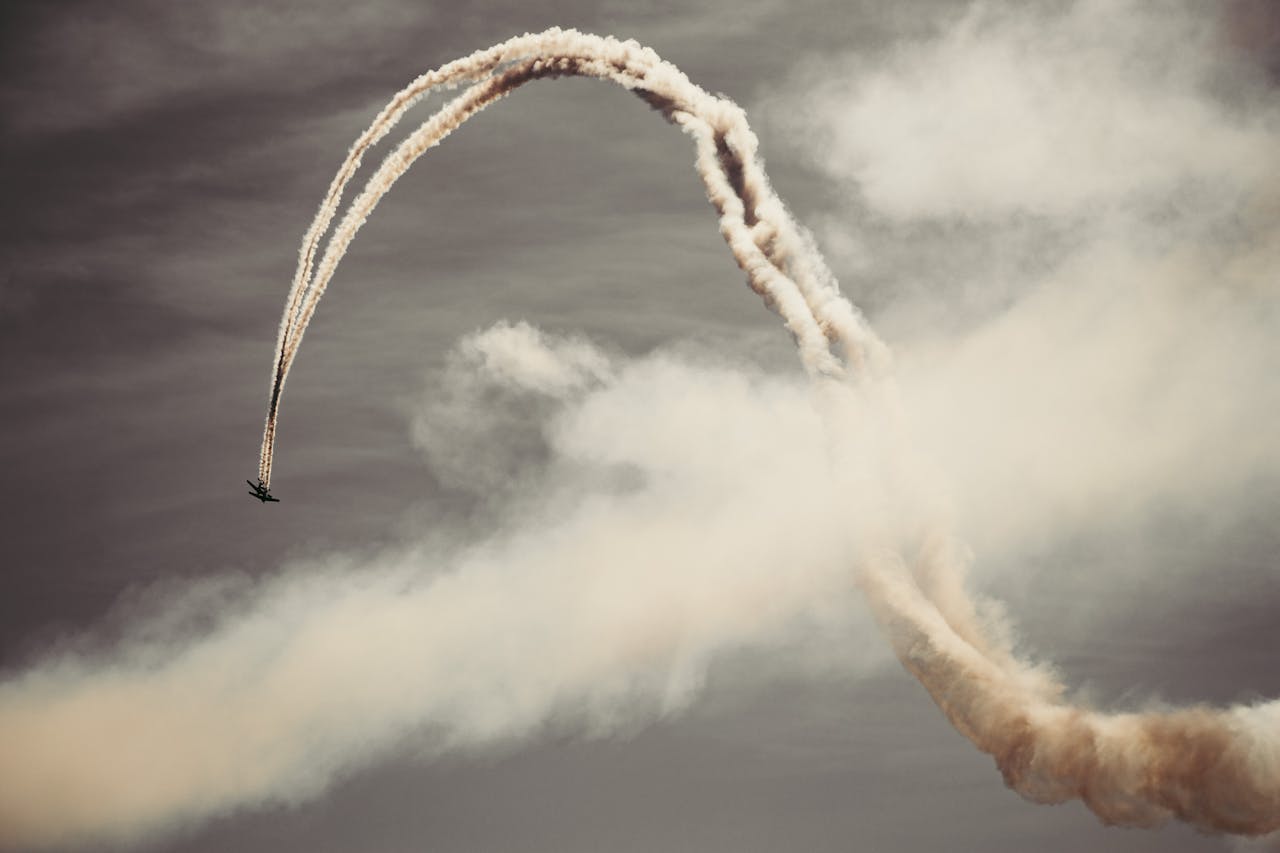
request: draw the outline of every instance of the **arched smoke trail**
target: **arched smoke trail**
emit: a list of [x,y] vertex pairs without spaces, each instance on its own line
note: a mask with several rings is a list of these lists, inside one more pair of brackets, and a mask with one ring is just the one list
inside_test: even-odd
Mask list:
[[[283,387],[310,319],[348,245],[376,204],[413,162],[472,115],[531,80],[564,76],[584,76],[613,81],[637,94],[696,139],[698,171],[721,218],[721,231],[754,290],[780,314],[798,341],[806,368],[813,374],[838,375],[844,372],[829,350],[829,341],[842,341],[845,359],[858,365],[870,358],[883,363],[888,353],[852,306],[840,297],[837,286],[818,254],[772,190],[756,155],[757,141],[739,107],[692,84],[682,72],[639,44],[554,28],[543,33],[518,37],[422,75],[394,97],[350,149],[302,242],[298,266],[280,325],[258,477],[270,486],[278,410]],[[409,108],[430,91],[483,78],[420,127],[389,156],[339,223],[318,267],[312,270],[318,241],[334,218],[344,190],[368,149],[387,134]]]
[[[995,759],[1007,783],[1029,799],[1049,803],[1079,797],[1106,823],[1151,826],[1171,816],[1206,830],[1258,835],[1280,829],[1280,702],[1221,710],[1197,708],[1167,713],[1105,715],[1063,703],[1064,687],[1044,670],[1018,659],[1007,637],[965,591],[962,553],[939,522],[915,561],[887,557],[860,567],[861,584],[905,667],[915,674],[958,730]],[[473,115],[530,80],[583,75],[616,82],[640,96],[696,140],[698,172],[720,217],[722,234],[753,288],[782,318],[795,337],[806,369],[815,377],[842,377],[845,364],[893,411],[895,392],[886,349],[839,290],[815,248],[771,189],[756,153],[756,140],[738,106],[703,91],[651,51],[636,44],[556,29],[514,39],[425,74],[397,95],[351,149],[303,242],[299,267],[282,322],[261,460],[262,479],[269,484],[280,392],[316,306],[351,240],[384,194],[415,160]],[[314,253],[364,152],[387,133],[413,103],[432,88],[478,81],[415,131],[384,162],[343,217],[313,275]],[[906,468],[919,467],[905,447]]]

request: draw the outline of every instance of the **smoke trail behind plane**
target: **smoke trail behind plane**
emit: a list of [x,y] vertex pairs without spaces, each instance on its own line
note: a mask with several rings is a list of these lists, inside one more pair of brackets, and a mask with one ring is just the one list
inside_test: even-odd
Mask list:
[[[1261,482],[1280,474],[1276,442],[1257,426],[1280,418],[1274,327],[1280,308],[1273,272],[1277,261],[1280,110],[1265,76],[1222,50],[1221,31],[1202,5],[1080,2],[1048,8],[976,4],[952,27],[873,66],[860,56],[807,74],[778,97],[778,116],[804,149],[850,189],[835,228],[859,220],[874,233],[833,241],[870,278],[904,284],[878,314],[906,343],[899,358],[913,441],[941,466],[964,535],[1006,567],[980,566],[987,588],[1011,587],[1045,540],[1086,529],[1116,542],[1116,531],[1147,527],[1160,511],[1211,530]],[[880,563],[864,580],[906,666],[919,677],[958,729],[995,757],[1008,784],[1036,802],[1080,798],[1107,823],[1149,825],[1172,815],[1206,829],[1259,834],[1280,822],[1280,786],[1275,701],[1218,709],[1106,715],[1060,702],[1063,686],[1014,662],[976,656],[968,597],[956,583],[965,550],[949,547],[944,525],[936,544]],[[1123,588],[1160,589],[1211,582],[1213,565],[1186,579],[1187,568],[1104,555],[1108,571],[1064,564],[1084,625]],[[998,625],[990,647],[1009,651]]]
[[[768,645],[827,626],[864,622],[848,577],[852,545],[847,518],[814,507],[850,507],[832,490],[823,447],[824,425],[808,404],[810,390],[793,378],[769,379],[662,356],[620,363],[580,341],[560,340],[520,325],[495,327],[462,343],[454,376],[549,402],[542,428],[549,458],[545,470],[528,478],[524,492],[539,498],[505,509],[489,537],[446,547],[415,545],[363,562],[339,558],[299,567],[217,603],[195,602],[190,611],[222,613],[219,623],[191,637],[181,601],[164,600],[164,614],[135,626],[131,639],[110,653],[52,659],[0,687],[0,844],[21,846],[134,839],[238,808],[313,798],[340,776],[407,746],[425,754],[504,743],[557,724],[604,733],[681,709],[698,691],[708,662],[721,651]],[[484,423],[486,407],[447,394],[424,412],[424,420]],[[490,463],[491,447],[452,447],[473,470]],[[808,447],[802,454],[776,454],[779,444]]]
[[[795,337],[806,368],[815,374],[840,375],[841,367],[829,350],[828,339],[843,341],[842,358],[878,372],[888,352],[852,306],[843,298],[820,256],[774,194],[755,155],[757,143],[740,108],[725,98],[713,97],[690,82],[680,71],[638,44],[553,28],[543,33],[519,37],[423,75],[395,96],[359,139],[340,168],[302,244],[298,269],[281,322],[259,468],[259,480],[270,486],[280,397],[302,338],[333,273],[353,238],[379,201],[414,161],[473,115],[531,80],[569,76],[594,77],[615,82],[633,91],[696,139],[697,168],[720,218],[722,234],[753,288],[782,318]],[[506,61],[514,64],[472,87],[437,112],[388,157],[349,208],[334,233],[320,263],[308,279],[318,240],[334,215],[344,189],[367,148],[385,135],[411,105],[432,89],[482,77]]]
[[[699,150],[698,165],[711,199],[721,214],[722,232],[753,286],[779,312],[796,335],[804,364],[816,375],[831,374],[825,337],[831,337],[854,366],[862,369],[866,353],[880,354],[881,344],[861,323],[854,308],[836,294],[834,283],[816,271],[827,269],[773,198],[754,158],[755,141],[737,109],[690,86],[682,74],[635,47],[553,30],[542,36],[544,59],[515,66],[448,105],[407,140],[382,165],[337,228],[297,318],[297,335],[286,347],[278,380],[286,373],[315,307],[346,248],[377,202],[411,163],[471,114],[532,78],[565,74],[601,76],[641,90],[648,101],[695,136]],[[1147,729],[1175,728],[1179,733],[1128,759],[1157,774],[1156,781],[1125,782],[1116,766],[1101,764],[1085,784],[1069,784],[1081,747],[1047,760],[1035,778],[1011,770],[990,719],[974,709],[992,704],[1000,694],[1017,719],[1038,702],[1051,710],[1079,714],[1058,703],[1064,688],[1040,668],[1019,662],[1002,631],[991,632],[978,617],[980,609],[964,595],[963,565],[953,558],[956,548],[931,548],[932,561],[918,567],[919,600],[889,593],[890,585],[871,562],[864,583],[891,633],[901,622],[934,646],[931,666],[912,660],[919,646],[898,647],[906,665],[918,676],[961,731],[997,757],[1010,784],[1031,798],[1080,796],[1107,822],[1150,824],[1169,813],[1208,829],[1255,833],[1275,829],[1280,775],[1266,768],[1256,776],[1243,770],[1248,753],[1234,747],[1219,778],[1204,774],[1202,792],[1214,787],[1231,805],[1192,806],[1196,777],[1156,770],[1177,764],[1169,746],[1179,739],[1234,744],[1227,732],[1243,714],[1209,715],[1203,725],[1184,727],[1175,716],[1144,716]],[[983,669],[964,666],[967,654],[1024,688],[1023,692],[998,690],[994,682],[961,702],[952,702],[938,682],[984,683]],[[895,419],[897,390],[891,378],[882,374],[884,359],[879,357],[868,376]],[[1060,726],[1032,732],[1020,750],[1046,749]],[[780,259],[779,243],[809,259],[791,265]],[[589,60],[558,53],[565,37]],[[1098,716],[1083,743],[1094,744],[1103,718]],[[279,393],[273,393],[267,436],[274,439],[273,421]],[[896,446],[908,470],[915,470],[909,448]],[[945,517],[940,517],[931,538],[947,537]],[[270,472],[271,441],[263,446],[263,470]],[[649,67],[639,73],[628,63],[641,56]],[[1049,779],[1054,795],[1041,794],[1041,774]],[[948,636],[966,653],[947,655]],[[1115,788],[1111,797],[1093,795],[1098,786]],[[776,222],[761,216],[762,210],[780,214]],[[945,621],[933,626],[931,612]]]
[[[954,537],[939,480],[912,447],[910,393],[905,413],[878,356],[861,386],[822,379],[808,388],[656,359],[629,367],[517,326],[495,330],[464,345],[462,361],[483,364],[487,380],[562,401],[565,413],[545,434],[558,474],[531,487],[538,497],[481,542],[445,550],[407,549],[361,567],[337,560],[266,582],[225,610],[220,623],[194,637],[137,638],[104,655],[50,660],[0,685],[0,776],[0,838],[21,845],[134,838],[244,806],[312,797],[337,777],[407,741],[436,749],[516,738],[564,716],[606,728],[612,719],[676,710],[697,687],[707,659],[725,647],[772,642],[834,602],[845,612],[857,580],[907,668],[917,676],[960,732],[994,756],[1010,786],[1037,802],[1080,798],[1107,822],[1148,825],[1173,816],[1207,830],[1260,834],[1276,828],[1280,815],[1276,705],[1105,715],[1062,702],[1065,690],[1054,675],[1021,659],[991,605],[966,593],[967,551]],[[755,172],[754,143],[735,108],[717,100],[710,120],[659,93],[655,103],[694,135],[700,169],[729,242],[751,279],[792,325],[814,374],[827,377],[828,342],[856,368],[875,340],[824,274],[825,265]],[[506,93],[508,84],[537,75],[536,59],[509,68],[485,65],[458,78],[470,87],[394,152],[352,207],[312,278],[297,278],[282,321],[272,406],[324,286],[359,224],[398,175],[466,115]],[[639,79],[635,67],[587,52],[552,55],[546,72],[619,75],[625,85]],[[335,181],[299,258],[307,267],[350,177],[343,171]],[[969,416],[983,428],[1011,430],[995,413],[952,403],[937,419],[946,429]],[[269,482],[271,419],[262,462]],[[419,437],[430,452],[439,435]]]

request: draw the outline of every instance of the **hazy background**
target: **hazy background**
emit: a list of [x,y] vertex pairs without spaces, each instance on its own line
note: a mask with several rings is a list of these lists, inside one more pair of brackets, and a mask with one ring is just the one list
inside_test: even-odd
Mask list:
[[[752,454],[751,429],[729,442],[716,416],[679,408],[692,396],[765,417],[776,400],[804,399],[788,336],[742,284],[693,173],[691,143],[624,92],[592,81],[539,82],[480,116],[414,168],[361,232],[318,313],[284,401],[274,490],[284,503],[260,508],[239,484],[254,471],[275,330],[300,236],[346,148],[388,96],[418,72],[511,35],[556,24],[635,38],[749,110],[777,191],[814,230],[844,286],[896,349],[916,436],[949,480],[959,528],[974,546],[976,584],[1006,601],[1030,651],[1053,660],[1096,701],[1116,707],[1150,700],[1227,702],[1279,695],[1280,605],[1277,294],[1280,12],[1274,3],[1152,4],[771,3],[175,4],[7,3],[0,47],[4,215],[0,299],[4,494],[0,642],[9,679],[70,647],[109,660],[118,638],[152,630],[164,640],[201,628],[153,621],[192,586],[218,590],[191,619],[231,618],[252,606],[254,579],[449,550],[519,522],[585,452],[609,462],[614,434],[640,474],[711,470],[707,482],[768,481],[788,466]],[[229,815],[149,842],[154,849],[721,850],[1194,850],[1227,846],[1175,826],[1155,833],[1103,829],[1078,805],[1043,809],[1018,800],[892,661],[850,595],[845,615],[749,649],[718,643],[679,697],[605,726],[564,708],[530,736],[424,758],[408,748],[345,776],[323,797]],[[573,371],[510,382],[476,355],[474,334],[503,318],[545,330]],[[703,456],[644,455],[613,428],[580,419],[596,396],[626,385],[636,375],[637,424]],[[588,424],[566,453],[556,424]],[[629,489],[626,466],[599,489]],[[721,428],[681,438],[680,424]],[[617,543],[643,558],[645,541]]]

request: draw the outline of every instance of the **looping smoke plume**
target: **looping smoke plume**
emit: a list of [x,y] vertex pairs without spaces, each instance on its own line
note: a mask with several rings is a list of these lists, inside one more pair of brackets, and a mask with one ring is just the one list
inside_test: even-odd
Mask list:
[[[592,77],[617,83],[636,94],[696,140],[698,169],[709,198],[719,213],[722,233],[750,285],[781,317],[796,339],[804,365],[813,375],[841,375],[844,371],[829,345],[842,341],[840,357],[859,366],[871,358],[879,372],[888,352],[851,305],[840,297],[837,284],[806,233],[794,221],[772,189],[756,154],[758,143],[740,107],[728,100],[705,92],[669,63],[635,42],[553,28],[542,33],[517,37],[422,75],[394,97],[350,149],[303,240],[298,265],[281,322],[259,470],[260,480],[270,486],[280,396],[304,333],[337,266],[361,226],[396,180],[419,158],[476,113],[530,81],[565,76]],[[335,216],[344,191],[368,149],[387,134],[410,107],[433,90],[473,84],[424,123],[387,157],[339,222],[318,266],[313,267],[319,242]]]
[[[424,75],[397,94],[351,148],[306,235],[280,327],[260,470],[269,485],[280,395],[308,324],[350,241],[397,178],[468,118],[530,80],[581,75],[613,81],[641,97],[695,140],[697,171],[720,218],[720,230],[748,280],[794,336],[811,383],[805,388],[689,367],[671,359],[619,365],[584,342],[556,341],[523,326],[500,326],[465,341],[455,362],[493,385],[563,402],[536,437],[562,465],[549,475],[548,500],[480,545],[428,554],[437,570],[424,572],[422,552],[388,554],[374,571],[337,563],[265,581],[202,633],[156,647],[141,639],[103,659],[68,653],[0,684],[0,844],[23,847],[133,839],[246,806],[313,797],[341,775],[411,741],[425,750],[484,744],[529,734],[565,707],[605,730],[617,720],[678,710],[698,686],[708,657],[729,646],[768,644],[846,594],[856,580],[897,654],[960,733],[993,757],[1010,787],[1037,803],[1079,798],[1106,823],[1148,826],[1173,817],[1208,831],[1260,835],[1280,828],[1280,704],[1111,715],[1070,704],[1057,676],[1019,656],[993,605],[966,592],[967,551],[954,535],[936,475],[911,446],[887,350],[839,289],[814,245],[773,192],[756,155],[756,140],[737,105],[704,92],[645,47],[570,31],[553,30],[510,40]],[[467,86],[390,153],[343,215],[317,263],[319,246],[365,153],[428,91]],[[418,437],[429,453],[443,433],[427,430]]]
[[[352,149],[304,241],[298,273],[281,326],[281,345],[262,455],[262,480],[269,482],[279,393],[307,326],[340,258],[375,205],[414,161],[472,115],[532,79],[570,75],[600,77],[634,91],[696,140],[698,173],[720,217],[722,234],[753,288],[779,314],[796,339],[805,368],[824,384],[845,374],[831,356],[830,342],[868,388],[862,389],[897,418],[896,387],[888,369],[887,350],[839,291],[823,260],[773,192],[755,155],[757,143],[739,107],[696,88],[681,72],[638,44],[552,29],[542,35],[517,38],[423,76],[396,96]],[[896,572],[875,560],[862,567],[863,585],[905,665],[919,678],[958,730],[994,756],[1009,785],[1033,800],[1054,802],[1079,797],[1106,822],[1150,826],[1171,815],[1208,830],[1259,835],[1280,828],[1280,766],[1255,757],[1256,724],[1280,715],[1280,705],[1220,712],[1194,710],[1164,715],[1103,716],[1060,704],[1064,689],[1041,668],[1020,662],[1005,635],[991,633],[964,592],[963,565],[953,547],[931,547],[913,573]],[[312,279],[307,281],[317,239],[327,225],[360,156],[427,90],[485,77],[427,121],[388,157],[342,219]],[[905,468],[918,467],[908,447],[898,446]]]
[[[517,38],[423,76],[397,95],[351,150],[304,242],[298,274],[282,322],[281,345],[262,455],[263,482],[269,482],[279,393],[318,301],[352,238],[380,199],[413,162],[474,113],[533,79],[571,75],[600,77],[634,91],[696,140],[698,173],[720,217],[722,234],[753,288],[779,314],[796,339],[805,368],[824,385],[845,375],[831,355],[831,343],[866,386],[859,394],[886,407],[896,422],[897,393],[884,346],[841,293],[816,249],[775,196],[755,155],[757,143],[739,107],[694,87],[681,72],[637,44],[552,29],[540,35]],[[1256,741],[1280,712],[1278,703],[1249,709],[1106,716],[1061,704],[1065,690],[1044,669],[1019,661],[1004,633],[992,633],[965,592],[962,563],[953,547],[927,547],[914,572],[902,573],[875,559],[862,566],[863,586],[905,666],[918,677],[957,729],[994,756],[1008,784],[1032,800],[1054,802],[1079,797],[1105,822],[1149,826],[1171,816],[1208,830],[1258,835],[1280,828],[1280,764],[1256,757]],[[312,279],[307,282],[316,240],[332,217],[344,187],[365,148],[381,137],[417,97],[437,86],[477,79],[492,74],[439,111],[389,156],[342,219]],[[906,469],[921,467],[908,447],[896,446]],[[505,62],[515,63],[502,73],[494,71]]]

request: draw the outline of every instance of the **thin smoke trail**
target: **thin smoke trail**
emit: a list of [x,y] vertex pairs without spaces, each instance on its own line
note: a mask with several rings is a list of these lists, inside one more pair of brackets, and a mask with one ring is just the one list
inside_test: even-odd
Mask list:
[[[378,202],[414,161],[459,126],[467,118],[526,82],[547,77],[606,74],[605,68],[575,60],[538,61],[517,66],[485,84],[478,84],[427,122],[389,156],[345,215],[317,270],[316,278],[284,362],[286,369],[292,364],[304,331],[343,254]],[[807,362],[815,372],[834,372],[838,369],[827,351],[827,334],[815,324],[809,307],[797,296],[790,282],[755,244],[748,229],[734,226],[742,221],[744,206],[716,167],[705,170],[709,196],[721,214],[726,237],[747,273],[751,286],[782,314],[807,351]],[[697,121],[680,117],[697,137],[704,162],[715,134]]]
[[[1162,714],[1099,714],[1062,703],[1065,688],[1046,671],[1023,662],[964,588],[964,557],[939,523],[915,562],[874,561],[861,568],[862,584],[905,666],[917,676],[958,730],[995,758],[1010,786],[1037,802],[1079,797],[1107,823],[1150,825],[1170,815],[1210,831],[1261,834],[1280,828],[1280,703],[1217,711],[1193,709]],[[773,193],[755,155],[755,140],[739,107],[694,87],[680,72],[635,44],[556,30],[507,42],[425,75],[396,97],[362,139],[379,139],[426,88],[480,78],[507,62],[530,53],[539,56],[478,84],[431,119],[389,156],[339,224],[313,277],[291,298],[282,327],[282,344],[262,463],[269,479],[277,397],[315,308],[348,245],[382,196],[413,162],[470,116],[532,79],[572,75],[610,79],[636,92],[696,140],[698,172],[720,217],[722,233],[753,288],[781,315],[796,338],[806,367],[815,377],[841,375],[827,344],[835,344],[859,377],[872,379],[877,396],[893,411],[896,390],[888,369],[888,353],[854,308],[840,293],[815,248]],[[364,147],[358,145],[336,180],[309,236],[322,234]],[[308,270],[315,245],[304,248]]]
[[[857,367],[871,354],[879,363],[887,358],[887,350],[848,302],[840,298],[834,279],[772,189],[755,155],[757,142],[740,108],[725,99],[711,96],[650,50],[635,43],[553,29],[540,34],[521,36],[423,75],[397,94],[350,150],[303,241],[298,269],[281,323],[259,472],[260,479],[269,486],[280,395],[305,330],[346,246],[390,185],[413,161],[471,115],[529,80],[560,76],[586,76],[611,80],[635,92],[697,139],[699,172],[721,217],[722,232],[753,287],[780,314],[800,342],[805,365],[813,372],[839,376],[841,368],[828,351],[827,341],[845,341],[844,359]],[[368,148],[382,138],[413,104],[430,90],[481,78],[505,62],[530,55],[537,57],[505,73],[496,89],[482,82],[440,112],[390,156],[335,231],[319,267],[310,277],[316,246],[334,216],[343,191]],[[821,336],[811,328],[811,317],[820,317]],[[804,311],[795,301],[796,288],[809,309]]]
[[[365,153],[391,131],[405,112],[434,90],[453,87],[488,76],[494,69],[514,56],[528,52],[527,43],[535,37],[524,35],[458,60],[418,77],[394,97],[353,145],[334,178],[300,246],[298,266],[286,301],[286,307],[278,332],[275,356],[276,373],[273,379],[273,399],[277,399],[284,379],[281,369],[283,352],[297,327],[298,311],[311,284],[313,262],[320,243],[339,207],[344,189],[360,166]],[[560,31],[554,28],[536,37],[543,43],[552,40]],[[269,470],[262,472],[269,484]]]
[[[303,239],[300,249],[298,266],[286,302],[286,307],[279,329],[274,361],[276,368],[272,386],[273,412],[287,372],[283,365],[283,354],[291,339],[298,330],[298,313],[312,284],[312,266],[320,240],[336,215],[344,189],[360,166],[365,152],[388,134],[408,109],[434,90],[452,88],[487,76],[503,63],[530,52],[529,43],[536,38],[545,48],[571,35],[554,28],[536,36],[521,36],[450,63],[422,75],[396,94],[353,145],[330,185],[329,189]],[[269,460],[264,460],[259,476],[269,485],[270,477]],[[274,424],[268,423],[264,437],[264,447],[273,439]]]

